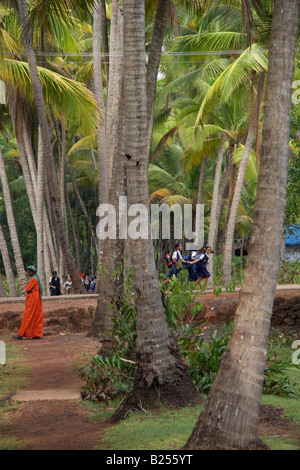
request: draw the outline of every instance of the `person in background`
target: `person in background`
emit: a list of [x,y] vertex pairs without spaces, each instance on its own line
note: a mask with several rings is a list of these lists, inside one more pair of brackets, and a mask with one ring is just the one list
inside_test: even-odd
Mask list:
[[43,311],[42,296],[43,292],[39,277],[34,266],[29,266],[26,270],[26,274],[29,279],[25,287],[26,296],[24,312],[21,325],[17,334],[12,337],[21,341],[24,338],[39,339],[43,339]]
[[94,293],[95,293],[96,283],[96,278],[94,277],[93,276],[90,284],[91,292]]
[[71,292],[72,285],[72,281],[70,275],[68,274],[66,278],[66,280],[63,286],[64,292],[66,294],[70,294]]
[[52,276],[49,281],[50,295],[53,296],[61,295],[61,283],[60,279],[57,275],[57,273],[58,272],[54,271],[52,272]]
[[172,255],[172,264],[169,271],[167,275],[167,279],[163,282],[165,283],[169,282],[170,278],[174,275],[177,277],[178,273],[182,270],[182,263],[189,264],[191,264],[191,262],[183,259],[181,254],[183,247],[182,248],[182,243],[176,243],[175,246],[175,250]]
[[83,279],[83,283],[85,288],[87,292],[88,293],[89,293],[91,280],[90,277],[89,273],[86,273]]

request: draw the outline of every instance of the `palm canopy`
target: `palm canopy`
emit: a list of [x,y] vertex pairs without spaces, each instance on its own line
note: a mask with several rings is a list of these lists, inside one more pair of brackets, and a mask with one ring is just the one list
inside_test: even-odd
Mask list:
[[[75,81],[43,67],[38,67],[39,76],[42,84],[46,103],[51,103],[53,107],[57,108],[66,116],[66,120],[75,121],[78,128],[82,129],[86,134],[96,128],[96,123],[100,113],[93,95],[84,84]],[[25,96],[30,103],[33,103],[33,96],[30,77],[28,63],[12,59],[4,59],[0,61],[0,79],[9,87]]]

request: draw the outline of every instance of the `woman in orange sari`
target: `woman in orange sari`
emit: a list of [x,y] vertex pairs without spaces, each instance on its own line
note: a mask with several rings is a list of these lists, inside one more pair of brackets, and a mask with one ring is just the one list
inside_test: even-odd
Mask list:
[[30,278],[25,288],[26,296],[25,307],[23,315],[22,323],[17,335],[12,335],[16,339],[23,339],[23,337],[34,339],[41,339],[43,336],[43,316],[42,293],[42,287],[34,266],[29,266],[26,270],[27,276]]

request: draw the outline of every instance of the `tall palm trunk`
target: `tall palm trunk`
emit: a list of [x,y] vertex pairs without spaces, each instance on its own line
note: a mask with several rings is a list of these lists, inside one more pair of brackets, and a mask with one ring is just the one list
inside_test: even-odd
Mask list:
[[232,333],[227,349],[203,410],[184,449],[245,449],[254,448],[261,445],[257,435],[259,412],[270,325],[279,260],[286,199],[286,184],[287,180],[290,124],[290,116],[295,48],[299,24],[300,0],[275,0],[270,41],[269,59],[264,110],[261,163],[250,248],[244,280]]
[[[104,110],[103,88],[102,81],[101,56],[101,9],[100,0],[96,0],[95,3],[93,15],[94,20],[93,29],[93,62],[94,84],[94,92],[97,104],[100,109]],[[103,117],[102,120],[98,122],[97,132],[98,152],[99,176],[99,194],[101,203],[106,203],[108,198],[108,181],[107,158],[107,150],[105,134],[105,121]]]
[[26,279],[24,266],[20,246],[19,239],[16,227],[11,198],[3,157],[2,152],[0,147],[0,177],[2,186],[6,212],[7,218],[11,239],[12,246],[15,259],[16,266],[21,292],[24,296],[25,291]]
[[55,222],[58,241],[63,253],[65,265],[72,279],[75,292],[83,292],[84,288],[78,274],[68,243],[60,207],[58,186],[52,149],[50,133],[47,118],[45,105],[42,87],[39,79],[37,66],[30,33],[30,30],[26,31],[26,27],[29,23],[27,4],[26,0],[19,0],[19,10],[21,19],[23,38],[26,50],[32,86],[34,93],[35,101],[39,123],[43,146],[44,156],[47,166],[47,175],[50,183],[51,201],[55,216]]
[[[122,404],[115,414],[115,419],[119,419],[130,409],[151,405],[159,401],[173,405],[180,405],[199,402],[199,395],[188,374],[186,367],[179,358],[178,347],[167,326],[155,265],[153,243],[148,229],[148,239],[128,240],[133,278],[137,317],[137,331],[135,376],[133,392]],[[128,205],[140,203],[148,208],[148,188],[147,173],[148,161],[146,84],[145,75],[145,21],[144,2],[136,0],[124,0],[124,90],[126,117],[125,130],[125,147]]]
[[[33,219],[36,231],[38,231],[37,218],[37,208],[36,204],[37,190],[37,173],[32,148],[29,142],[27,128],[24,121],[21,103],[19,97],[17,97],[14,103],[10,103],[10,113],[12,117],[13,124],[19,150],[19,157],[28,197]],[[49,279],[51,273],[49,251],[51,252],[52,242],[49,226],[48,217],[44,206],[43,209],[44,215],[43,219],[44,223],[44,232],[43,236],[44,244],[44,262],[46,274],[46,279],[42,275],[41,280],[44,292],[47,292],[47,287],[46,280]]]
[[44,247],[45,249],[44,240],[44,226],[45,228],[44,219],[44,208],[45,174],[45,156],[40,131],[39,129],[38,148],[37,182],[36,201],[36,216],[37,224],[36,222],[37,244],[37,267],[42,286],[43,286],[43,292],[46,292],[46,285],[45,260]]
[[259,115],[263,92],[264,80],[264,74],[261,72],[257,93],[256,102],[253,111],[253,117],[252,115],[247,138],[245,144],[243,153],[234,190],[228,223],[227,227],[225,248],[224,251],[223,278],[224,284],[230,284],[231,280],[231,271],[233,247],[235,227],[238,207],[243,185],[250,154],[256,128],[256,123]]
[[[93,69],[94,79],[93,83],[94,87],[94,93],[98,107],[104,112],[104,103],[102,78],[101,57],[101,28],[104,11],[103,10],[103,5],[101,0],[96,0],[94,5],[93,16]],[[99,119],[97,130],[98,158],[99,180],[99,202],[103,204],[107,203],[108,195],[108,169],[107,146],[105,127],[105,119],[103,115],[101,122]],[[97,248],[98,256],[98,271],[101,271],[103,251],[103,241],[99,239]]]
[[242,191],[243,184],[246,171],[251,150],[254,136],[255,130],[253,123],[251,123],[248,133],[241,161],[239,168],[236,182],[233,194],[226,234],[226,239],[224,253],[223,276],[223,280],[224,284],[230,284],[231,280],[231,272],[232,256],[235,226],[239,203]]
[[[60,195],[61,211],[65,227],[67,227],[66,220],[65,205],[66,207],[66,195],[65,197],[66,189],[65,173],[66,163],[66,127],[65,123],[64,116],[62,116],[61,121],[61,148],[60,171]],[[59,271],[62,279],[64,274],[64,270],[63,257],[61,252],[60,260],[60,264]]]
[[[107,151],[109,167],[108,172],[109,191],[108,192],[108,203],[112,205],[116,210],[119,206],[119,196],[124,195],[124,121],[125,117],[124,112],[123,79],[124,75],[123,68],[123,15],[115,0],[112,5],[112,12],[119,18],[111,20],[118,23],[118,28],[113,28],[111,35],[111,40],[112,48],[114,48],[113,43],[118,44],[118,58],[114,58],[110,63],[113,68],[109,71],[110,79],[110,86],[114,86],[114,98],[109,101],[109,114],[112,118],[111,125],[106,131],[108,146]],[[113,314],[112,303],[117,304],[122,295],[121,282],[112,275],[117,269],[117,264],[123,264],[124,250],[124,241],[117,236],[114,240],[108,238],[101,240],[103,248],[103,253],[101,261],[101,266],[103,270],[98,288],[98,300],[91,331],[91,335],[98,336],[100,331],[103,334],[113,327]],[[104,338],[102,344],[102,353],[109,354],[110,346],[109,342]],[[119,225],[117,222],[116,226],[117,232],[119,229]]]
[[18,297],[18,293],[15,282],[15,279],[10,259],[6,242],[1,225],[0,226],[0,249],[4,266],[6,275],[6,277],[11,297]]
[[0,275],[0,296],[1,298],[5,298],[6,296],[6,292],[3,279],[1,273]]
[[170,0],[158,0],[153,32],[149,53],[146,76],[147,109],[148,133],[148,144],[150,149],[153,124],[153,109],[156,97],[156,91],[157,77],[161,54],[167,19],[170,13]]
[[[222,166],[225,148],[226,140],[224,136],[223,136],[221,144],[218,153],[215,172],[214,180],[213,195],[211,209],[209,230],[208,241],[208,245],[211,246],[213,251],[215,252],[216,246],[216,230],[217,224],[218,204],[220,184],[221,180]],[[210,261],[208,269],[211,275],[210,280],[210,285],[213,285],[213,267],[214,253],[210,253]]]
[[[22,126],[22,133],[17,131],[18,126],[16,125],[16,138],[17,136],[21,164],[26,186],[34,221],[36,228],[37,222],[36,206],[37,188],[37,169],[35,163],[32,147],[29,140],[26,124],[22,117],[21,117],[16,118],[16,123],[20,118],[22,119],[22,123],[17,124]],[[44,203],[44,244],[47,245],[50,255],[50,258],[47,262],[47,255],[45,251],[46,258],[45,263],[46,267],[45,267],[47,278],[48,280],[49,278],[48,274],[50,270],[48,265],[50,261],[53,267],[57,267],[57,259],[52,238],[48,216],[45,205]]]

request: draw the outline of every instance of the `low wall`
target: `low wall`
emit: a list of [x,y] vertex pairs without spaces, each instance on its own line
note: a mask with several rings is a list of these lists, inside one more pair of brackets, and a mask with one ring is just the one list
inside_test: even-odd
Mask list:
[[[84,332],[89,331],[92,321],[97,303],[97,297],[91,295],[86,297],[82,296],[81,298],[73,296],[70,298],[63,297],[53,300],[49,299],[43,300],[43,307],[44,319],[43,332],[45,336],[58,334],[65,331],[80,332]],[[5,330],[13,333],[17,332],[21,324],[25,303],[25,299],[14,302],[0,302],[0,332]]]
[[[285,327],[294,327],[299,330],[300,326],[300,294],[296,292],[292,293],[287,293],[284,292],[276,294],[273,306],[273,313],[271,319],[271,326],[274,327],[278,326]],[[238,303],[238,293],[227,297],[203,300],[204,309],[202,315],[201,315],[203,319],[209,321],[210,323],[221,322],[228,323],[234,320],[235,315]]]
[[[85,296],[69,296],[53,299],[49,298],[43,299],[44,321],[44,335],[51,335],[58,334],[64,331],[81,332],[86,332],[90,329],[95,310],[97,303],[97,295],[89,295]],[[200,295],[199,299],[202,303],[204,308],[199,318],[210,323],[222,322],[227,323],[231,322],[234,318],[238,303],[239,293],[222,294],[218,297],[208,294]],[[300,292],[285,291],[276,293],[273,309],[273,313],[271,321],[271,326],[290,327],[300,329]],[[1,299],[0,304],[0,333],[5,331],[14,332],[18,331],[21,324],[24,307],[25,299],[20,299],[12,301]],[[188,322],[188,314],[186,320]]]

